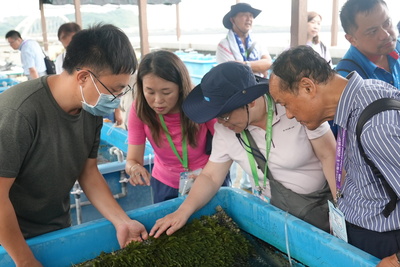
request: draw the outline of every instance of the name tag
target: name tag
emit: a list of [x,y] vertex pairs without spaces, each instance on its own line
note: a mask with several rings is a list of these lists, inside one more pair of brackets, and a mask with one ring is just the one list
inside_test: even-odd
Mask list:
[[340,239],[344,240],[344,241],[348,243],[346,226],[344,214],[336,207],[334,205],[331,201],[328,200],[329,212],[329,219],[331,231],[331,235],[332,234]]
[[178,196],[183,196],[188,194],[195,180],[200,173],[202,169],[201,168],[194,171],[183,172],[181,173],[180,174],[179,192]]

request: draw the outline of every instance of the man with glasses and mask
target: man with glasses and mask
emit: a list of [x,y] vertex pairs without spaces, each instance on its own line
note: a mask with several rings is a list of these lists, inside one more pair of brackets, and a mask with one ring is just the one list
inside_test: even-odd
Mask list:
[[218,63],[221,63],[229,61],[236,61],[249,66],[255,74],[266,77],[268,74],[268,70],[272,64],[272,60],[266,48],[258,42],[257,43],[250,34],[252,27],[253,20],[258,16],[261,11],[252,7],[246,3],[237,3],[236,5],[232,5],[230,10],[223,18],[223,26],[229,30],[227,36],[219,42],[216,52],[216,59]]
[[192,90],[183,103],[183,110],[188,117],[197,123],[202,123],[217,117],[211,155],[208,162],[196,180],[188,196],[177,211],[159,220],[150,232],[151,236],[159,237],[164,231],[169,235],[181,228],[192,214],[208,202],[219,189],[233,161],[237,162],[250,177],[254,194],[265,200],[270,199],[272,204],[324,230],[329,231],[327,200],[335,194],[334,174],[335,154],[335,140],[327,122],[313,131],[309,131],[301,123],[287,118],[284,107],[275,103],[267,93],[269,85],[263,82],[258,83],[249,67],[237,62],[227,62],[218,65],[205,75],[200,84]]
[[99,25],[76,33],[68,47],[63,67],[65,71],[58,75],[47,76],[19,84],[0,95],[0,136],[0,243],[7,251],[17,266],[42,266],[35,258],[25,239],[70,226],[69,204],[69,193],[77,179],[86,195],[93,205],[115,226],[118,242],[122,248],[133,240],[139,241],[147,239],[147,233],[143,225],[137,221],[130,219],[114,199],[108,186],[97,167],[97,155],[100,139],[100,132],[103,121],[103,116],[113,111],[119,104],[120,97],[131,90],[128,84],[131,74],[136,70],[137,60],[133,49],[126,35],[119,29],[111,25]]

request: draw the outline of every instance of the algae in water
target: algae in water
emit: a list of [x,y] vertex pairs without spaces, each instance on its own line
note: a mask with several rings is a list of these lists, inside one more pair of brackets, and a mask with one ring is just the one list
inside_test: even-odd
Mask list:
[[252,249],[250,243],[242,233],[234,221],[218,206],[214,215],[210,216],[203,216],[187,224],[171,236],[164,234],[156,239],[152,237],[143,242],[131,242],[126,248],[110,253],[106,253],[102,252],[98,257],[74,266],[81,267],[99,267],[152,266],[216,266],[220,267],[229,266],[249,266],[247,262],[250,256]]

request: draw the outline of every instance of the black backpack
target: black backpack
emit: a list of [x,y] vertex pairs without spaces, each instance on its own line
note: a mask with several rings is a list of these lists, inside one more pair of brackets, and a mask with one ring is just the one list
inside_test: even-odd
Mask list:
[[[350,72],[355,71],[364,79],[369,79],[373,77],[369,77],[367,73],[360,64],[353,60],[345,58],[344,58],[339,61],[338,65],[341,64],[339,69],[336,67],[335,69],[337,72],[342,71],[347,72],[347,74],[352,73]],[[399,39],[396,43],[396,45],[395,49],[398,51],[400,51],[400,42]]]
[[47,56],[43,50],[42,49],[42,53],[44,54],[44,60],[46,68],[46,72],[48,75],[52,74],[56,74],[56,69],[54,61],[53,61]]
[[47,55],[46,57],[45,55],[44,60],[46,67],[46,71],[48,75],[52,74],[56,74],[56,71],[55,64],[52,60],[51,61]]
[[344,71],[348,73],[348,74],[352,72],[352,71],[356,71],[363,79],[367,79],[370,78],[364,69],[356,62],[353,60],[344,58],[340,60],[339,63],[342,63],[340,67],[342,68],[338,69],[336,67],[336,69],[337,72],[342,71]]
[[356,130],[356,135],[358,146],[360,153],[366,162],[370,167],[375,176],[379,178],[383,184],[384,188],[386,192],[390,197],[390,201],[386,205],[382,213],[386,218],[390,215],[393,210],[395,209],[398,198],[396,194],[381,173],[374,164],[368,157],[365,153],[361,144],[360,138],[363,126],[367,121],[375,115],[383,111],[390,110],[400,110],[400,101],[395,99],[389,98],[383,98],[375,101],[370,104],[365,108],[361,114],[357,123]]

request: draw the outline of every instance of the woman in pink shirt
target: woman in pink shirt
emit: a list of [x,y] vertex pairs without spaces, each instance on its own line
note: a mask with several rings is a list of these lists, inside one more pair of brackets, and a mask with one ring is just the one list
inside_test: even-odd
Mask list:
[[[208,129],[213,135],[215,119],[203,124],[197,124],[185,116],[180,106],[193,87],[188,71],[184,63],[172,52],[160,50],[146,55],[140,63],[137,76],[137,89],[135,93],[135,101],[130,111],[128,125],[128,138],[129,144],[126,165],[126,171],[130,176],[130,182],[133,186],[140,185],[152,185],[154,202],[155,203],[177,197],[181,173],[193,171],[201,168],[207,163],[209,156],[206,152],[206,137]],[[154,165],[151,176],[143,166],[143,161],[146,137],[154,149]]]

